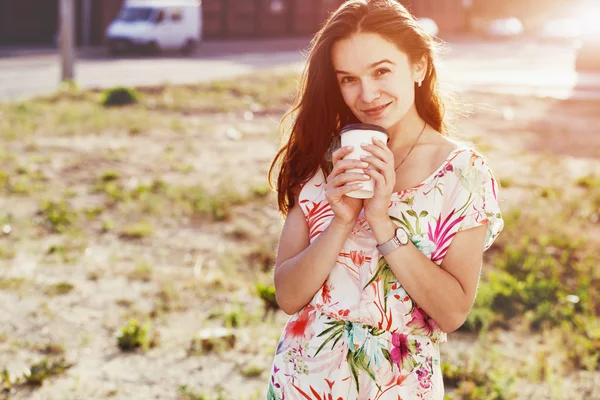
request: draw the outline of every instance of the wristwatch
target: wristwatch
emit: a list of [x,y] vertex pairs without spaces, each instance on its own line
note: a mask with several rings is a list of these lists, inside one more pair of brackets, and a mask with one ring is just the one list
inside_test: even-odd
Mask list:
[[382,256],[386,256],[395,250],[407,244],[409,240],[408,233],[402,228],[400,227],[396,229],[394,237],[389,240],[381,245],[377,245],[377,249],[378,249]]

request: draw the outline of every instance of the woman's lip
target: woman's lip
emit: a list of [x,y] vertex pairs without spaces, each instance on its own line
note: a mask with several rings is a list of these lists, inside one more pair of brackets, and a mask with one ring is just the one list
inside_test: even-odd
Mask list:
[[375,116],[381,114],[391,103],[391,102],[382,106],[365,110],[363,112],[370,116]]

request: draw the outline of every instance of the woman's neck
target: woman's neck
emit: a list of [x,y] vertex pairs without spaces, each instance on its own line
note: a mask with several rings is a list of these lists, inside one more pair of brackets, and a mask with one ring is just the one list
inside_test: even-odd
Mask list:
[[401,148],[413,145],[417,139],[425,124],[425,122],[419,115],[414,105],[413,106],[405,116],[405,117],[393,126],[388,129],[390,135],[390,139],[388,146],[394,153]]

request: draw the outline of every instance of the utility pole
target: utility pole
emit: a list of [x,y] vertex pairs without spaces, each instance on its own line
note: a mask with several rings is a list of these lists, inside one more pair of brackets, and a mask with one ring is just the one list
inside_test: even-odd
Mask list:
[[59,23],[60,27],[60,45],[62,70],[61,81],[72,81],[74,77],[75,47],[74,38],[74,25],[75,9],[74,0],[60,0],[60,19]]

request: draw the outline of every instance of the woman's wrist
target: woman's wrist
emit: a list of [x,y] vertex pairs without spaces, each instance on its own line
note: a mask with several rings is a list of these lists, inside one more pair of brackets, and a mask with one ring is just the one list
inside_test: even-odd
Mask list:
[[356,220],[350,221],[345,221],[341,219],[338,217],[334,216],[330,224],[334,229],[337,229],[350,232],[354,226],[356,222]]
[[369,224],[377,242],[379,245],[384,243],[394,237],[397,227],[395,223],[391,219],[388,215],[387,217],[375,220],[369,223]]

